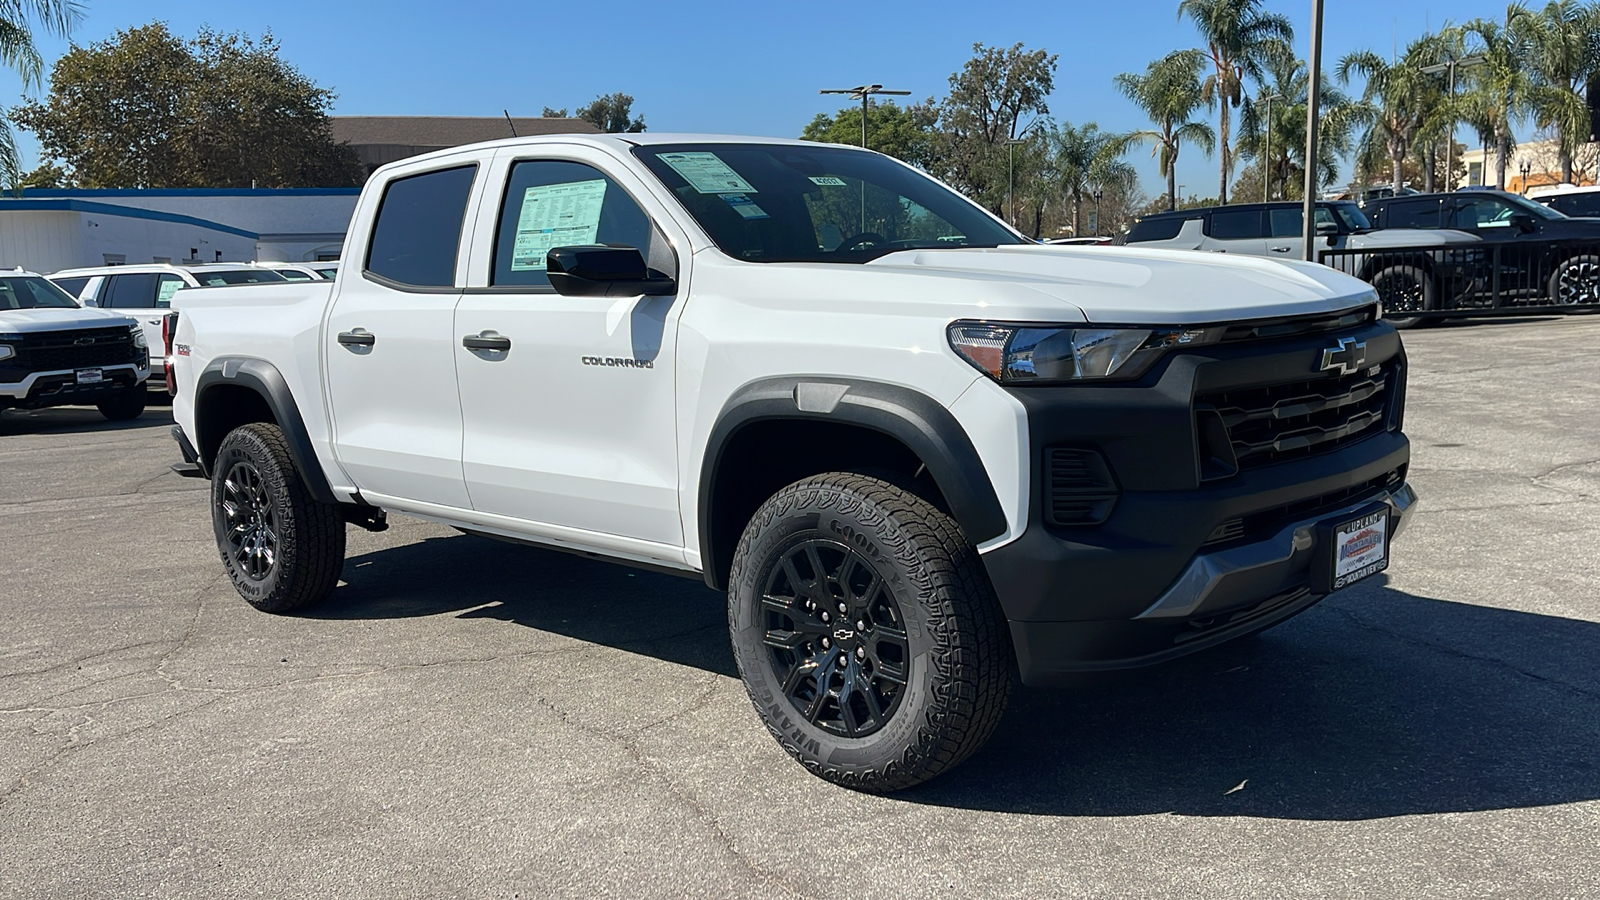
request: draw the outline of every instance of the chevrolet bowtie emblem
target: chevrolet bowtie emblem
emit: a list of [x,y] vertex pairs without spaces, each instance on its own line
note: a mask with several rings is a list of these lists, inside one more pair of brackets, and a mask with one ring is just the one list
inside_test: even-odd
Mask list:
[[1337,371],[1345,375],[1353,374],[1366,363],[1366,342],[1359,342],[1352,338],[1341,338],[1336,346],[1322,351],[1320,367],[1320,371]]

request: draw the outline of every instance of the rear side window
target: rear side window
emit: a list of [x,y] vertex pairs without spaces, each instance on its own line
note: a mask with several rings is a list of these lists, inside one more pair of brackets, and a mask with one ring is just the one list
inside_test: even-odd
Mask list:
[[1221,210],[1211,213],[1208,234],[1212,238],[1222,240],[1257,239],[1266,237],[1263,225],[1262,209],[1239,210]]
[[269,282],[276,283],[288,280],[275,271],[262,269],[241,269],[200,272],[195,273],[195,277],[202,285],[211,286],[263,283]]
[[1141,219],[1134,224],[1124,242],[1129,243],[1168,240],[1176,238],[1180,232],[1185,219],[1175,216],[1169,217],[1153,217]]
[[1399,201],[1388,204],[1383,208],[1384,220],[1381,227],[1392,228],[1439,228],[1440,203],[1436,200],[1427,201]]
[[476,171],[476,166],[464,166],[398,179],[388,184],[380,204],[368,251],[366,269],[370,273],[401,284],[422,287],[453,287],[466,205]]
[[107,285],[102,291],[100,306],[112,308],[152,308],[156,307],[157,273],[134,273],[108,276]]
[[311,274],[299,270],[289,269],[277,270],[282,277],[289,281],[309,281],[314,280]]
[[89,280],[89,277],[75,277],[71,278],[51,279],[61,289],[75,298],[81,297],[83,289]]
[[1600,192],[1586,192],[1556,196],[1547,204],[1556,210],[1569,216],[1582,217],[1600,217]]

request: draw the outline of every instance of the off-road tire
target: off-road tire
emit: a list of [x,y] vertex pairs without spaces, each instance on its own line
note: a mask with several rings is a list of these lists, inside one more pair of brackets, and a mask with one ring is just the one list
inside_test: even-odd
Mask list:
[[1559,262],[1550,277],[1547,286],[1550,303],[1563,306],[1583,304],[1588,305],[1600,303],[1600,256],[1589,254],[1581,254]]
[[105,418],[112,421],[123,421],[135,419],[142,414],[146,406],[146,386],[142,383],[136,383],[110,399],[97,403],[96,408]]
[[[986,742],[1003,716],[1015,668],[1008,629],[979,556],[950,517],[916,495],[882,480],[853,473],[827,473],[785,487],[761,506],[747,527],[735,552],[729,582],[729,623],[735,658],[753,705],[780,746],[815,775],[853,789],[878,793],[900,790],[925,782],[962,762]],[[851,549],[885,585],[902,619],[906,652],[902,670],[907,680],[879,729],[858,738],[834,733],[812,722],[786,693],[775,652],[766,642],[773,612],[762,598],[782,570],[794,549],[822,542]],[[836,582],[823,579],[824,589],[855,596]],[[835,621],[847,630],[834,633],[834,648],[844,647],[838,636],[859,623]],[[861,631],[857,639],[866,644],[870,631]],[[799,629],[799,620],[778,619]],[[881,644],[870,657],[876,663]]]
[[[292,459],[286,438],[278,426],[264,422],[240,426],[225,437],[214,460],[211,496],[214,528],[220,554],[232,582],[240,596],[259,611],[284,614],[323,600],[334,588],[342,570],[346,544],[345,525],[335,505],[312,499]],[[273,547],[270,563],[260,573],[248,571],[260,558],[240,559],[240,548],[232,541],[227,501],[237,509],[242,492],[258,498],[263,518],[269,518]],[[255,490],[245,490],[244,482],[255,481]],[[247,473],[258,474],[258,482]]]
[[[1429,321],[1421,317],[1404,313],[1416,311],[1432,311],[1438,309],[1438,288],[1432,275],[1421,268],[1405,265],[1395,265],[1384,268],[1372,276],[1370,281],[1383,304],[1385,320],[1398,329],[1412,328]],[[1393,300],[1402,296],[1401,291],[1409,304],[1421,304],[1408,310],[1399,310]]]

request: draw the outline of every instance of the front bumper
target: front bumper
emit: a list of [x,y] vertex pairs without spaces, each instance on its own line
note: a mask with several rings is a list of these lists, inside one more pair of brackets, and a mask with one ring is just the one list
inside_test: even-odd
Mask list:
[[102,370],[103,381],[91,384],[77,384],[76,369],[30,372],[17,381],[0,382],[0,407],[31,409],[69,405],[91,405],[107,400],[134,385],[147,380],[150,374],[148,364],[127,363],[92,367]]

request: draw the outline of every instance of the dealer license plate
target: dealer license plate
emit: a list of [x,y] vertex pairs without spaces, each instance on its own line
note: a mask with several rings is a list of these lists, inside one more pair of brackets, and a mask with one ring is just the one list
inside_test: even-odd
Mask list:
[[81,384],[94,384],[102,382],[104,379],[103,370],[99,368],[76,369],[76,383]]
[[1332,530],[1331,549],[1333,556],[1330,572],[1332,579],[1330,587],[1334,590],[1346,587],[1387,568],[1388,558],[1389,513],[1386,508],[1337,525]]

